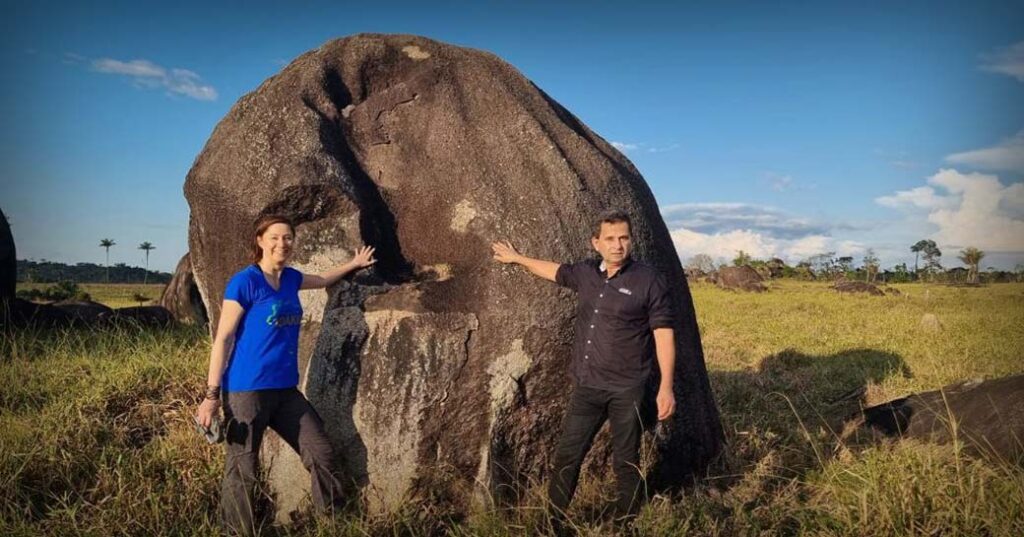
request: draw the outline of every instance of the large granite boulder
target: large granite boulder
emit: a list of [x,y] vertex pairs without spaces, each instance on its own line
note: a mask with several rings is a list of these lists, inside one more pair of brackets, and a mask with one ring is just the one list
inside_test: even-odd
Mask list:
[[[490,241],[508,238],[530,256],[567,261],[588,258],[592,220],[603,210],[620,207],[633,215],[636,254],[666,274],[678,312],[676,389],[679,411],[652,441],[648,481],[656,489],[674,488],[699,475],[720,448],[722,431],[708,380],[690,293],[673,244],[648,185],[627,159],[512,67],[492,54],[412,36],[365,34],[329,42],[303,55],[237,102],[216,128],[186,178],[185,193],[191,209],[189,240],[193,272],[214,328],[228,278],[248,263],[251,225],[260,213],[285,213],[298,223],[294,266],[304,272],[318,272],[346,261],[364,243],[377,246],[378,265],[331,289],[300,292],[306,315],[300,349],[301,386],[321,414],[349,477],[360,485],[371,510],[398,508],[406,498],[429,496],[459,510],[476,498],[514,499],[530,482],[544,480],[569,391],[568,370],[576,296],[571,292],[491,260]],[[281,441],[269,438],[262,456],[282,520],[296,507],[309,485],[298,458]],[[604,461],[609,451],[602,443],[592,457]]]
[[1004,461],[1024,463],[1024,374],[995,379],[968,381],[950,385],[935,391],[921,393],[863,409],[863,423],[866,428],[891,437],[907,437],[942,443],[949,443],[955,438],[962,441],[966,451],[976,455],[991,456]]
[[165,288],[157,304],[168,310],[179,323],[205,325],[208,321],[205,306],[193,275],[190,256],[187,252],[179,261],[171,280]]

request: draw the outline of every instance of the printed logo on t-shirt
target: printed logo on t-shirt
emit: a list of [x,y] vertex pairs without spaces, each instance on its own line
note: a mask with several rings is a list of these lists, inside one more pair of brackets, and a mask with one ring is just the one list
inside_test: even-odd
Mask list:
[[267,325],[280,327],[296,325],[300,325],[302,320],[302,314],[284,315],[280,315],[279,311],[283,303],[279,299],[271,304],[271,313],[266,320]]

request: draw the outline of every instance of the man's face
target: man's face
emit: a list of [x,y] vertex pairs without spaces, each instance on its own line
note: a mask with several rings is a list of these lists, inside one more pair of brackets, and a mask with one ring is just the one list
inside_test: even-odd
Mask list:
[[618,265],[624,262],[630,255],[631,247],[630,226],[625,222],[619,222],[617,223],[602,223],[600,229],[600,233],[598,237],[592,239],[592,245],[600,254],[606,265]]

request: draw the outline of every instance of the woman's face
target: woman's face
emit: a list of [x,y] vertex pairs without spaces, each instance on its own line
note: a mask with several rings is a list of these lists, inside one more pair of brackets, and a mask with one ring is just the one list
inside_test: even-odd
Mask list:
[[263,260],[268,260],[276,264],[283,264],[290,258],[293,248],[294,236],[291,229],[287,224],[281,223],[276,223],[267,228],[265,232],[257,238],[257,243],[262,250],[263,254]]

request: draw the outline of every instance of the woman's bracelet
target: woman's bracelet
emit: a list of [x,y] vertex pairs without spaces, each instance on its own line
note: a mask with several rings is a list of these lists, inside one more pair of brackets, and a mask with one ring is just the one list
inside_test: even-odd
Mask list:
[[207,386],[205,393],[205,399],[215,400],[219,400],[220,398],[221,389],[220,386]]

